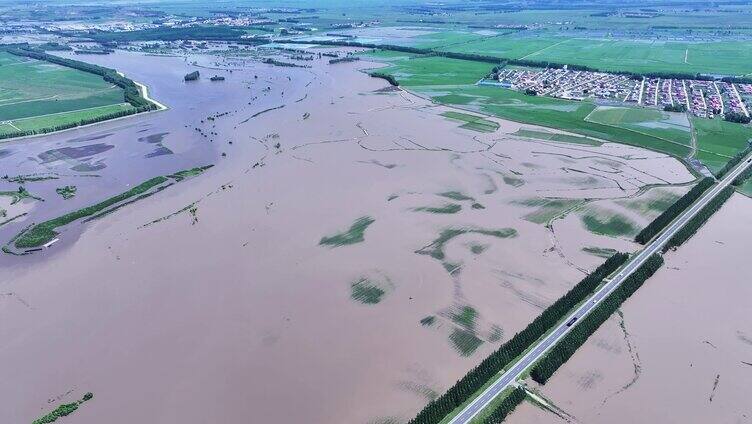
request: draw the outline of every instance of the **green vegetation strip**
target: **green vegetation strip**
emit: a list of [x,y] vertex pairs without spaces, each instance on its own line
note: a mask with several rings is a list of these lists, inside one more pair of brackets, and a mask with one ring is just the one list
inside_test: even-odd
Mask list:
[[451,203],[440,206],[434,207],[419,207],[413,208],[413,211],[420,212],[426,212],[436,214],[452,214],[460,212],[462,208],[462,206],[458,204]]
[[[524,389],[520,387],[516,387],[510,394],[494,405],[489,405],[493,408],[489,414],[481,419],[477,420],[478,424],[497,424],[503,422],[507,416],[513,412],[519,404],[520,404],[526,399],[526,393]],[[475,423],[476,419],[471,422]]]
[[398,87],[399,85],[398,81],[391,75],[383,72],[381,72],[375,71],[377,72],[372,72],[368,75],[375,78],[380,78],[386,80],[391,86]]
[[688,192],[680,198],[650,223],[641,231],[635,236],[635,241],[644,245],[659,233],[693,203],[709,188],[714,184],[713,178],[707,177],[704,178]]
[[566,316],[571,309],[584,300],[599,286],[603,279],[620,267],[627,260],[628,255],[621,253],[616,253],[590,274],[578,283],[566,294],[545,310],[523,330],[516,334],[488,357],[459,380],[446,392],[428,404],[409,424],[435,424],[441,422],[443,418],[465,402],[493,377]]
[[66,186],[56,188],[56,193],[63,197],[63,199],[69,199],[75,196],[75,195],[77,191],[77,187],[75,186],[68,185]]
[[145,192],[169,180],[163,176],[158,176],[138,185],[125,192],[107,199],[105,201],[78,210],[33,226],[30,230],[26,231],[21,237],[16,240],[15,245],[18,248],[28,248],[39,247],[52,240],[58,233],[54,230],[58,227],[66,225],[81,218],[92,215],[131,197]]
[[137,85],[130,79],[121,75],[115,70],[75,60],[52,55],[25,45],[14,45],[1,49],[13,55],[35,59],[101,76],[104,80],[123,89],[123,99],[125,103],[129,103],[132,107],[127,109],[92,117],[83,118],[77,121],[64,122],[50,127],[30,129],[20,131],[0,133],[0,138],[16,137],[61,130],[81,125],[97,122],[146,111],[155,110],[157,105],[143,97]]
[[749,166],[738,176],[733,180],[732,184],[737,187],[742,186],[746,183],[749,178],[752,177],[752,166]]
[[79,219],[96,215],[115,205],[128,199],[142,195],[170,180],[170,178],[180,181],[178,174],[181,179],[189,175],[196,175],[211,166],[205,166],[179,172],[170,176],[158,176],[148,180],[134,187],[127,191],[107,199],[101,202],[69,213],[53,219],[34,225],[20,234],[15,240],[15,247],[23,249],[26,248],[35,248],[43,245],[54,239],[58,234],[56,228],[69,224]]
[[663,265],[663,259],[659,254],[654,254],[649,258],[568,333],[534,366],[531,372],[531,377],[540,384],[544,384],[576,351],[620,306],[628,298],[651,276]]
[[11,205],[15,204],[25,199],[32,199],[40,201],[43,201],[43,199],[39,197],[35,196],[31,194],[21,185],[17,191],[0,191],[0,196],[4,196],[11,197]]
[[479,116],[463,113],[452,111],[448,111],[441,114],[443,116],[450,119],[465,123],[460,127],[481,132],[486,132],[488,133],[496,131],[499,127],[498,123],[491,121]]
[[89,400],[93,398],[93,394],[90,391],[83,396],[81,400],[71,403],[67,404],[63,404],[59,406],[54,410],[47,414],[35,420],[34,420],[32,424],[47,424],[51,423],[55,421],[59,418],[68,415],[77,410],[80,405]]
[[365,216],[357,219],[350,227],[347,231],[330,236],[322,237],[319,243],[321,245],[328,245],[332,247],[336,247],[358,243],[364,241],[364,236],[365,230],[376,220],[369,216]]
[[751,144],[743,150],[739,152],[729,160],[723,168],[716,173],[716,177],[720,179],[724,176],[744,159],[752,150],[752,144]]
[[719,210],[723,205],[735,192],[734,187],[728,185],[693,217],[664,245],[663,250],[665,252],[670,249],[681,245],[693,236],[715,212]]

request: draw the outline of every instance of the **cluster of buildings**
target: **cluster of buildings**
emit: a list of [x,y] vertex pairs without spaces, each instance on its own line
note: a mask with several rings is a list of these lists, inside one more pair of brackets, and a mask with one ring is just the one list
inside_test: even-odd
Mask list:
[[612,73],[560,69],[504,68],[494,75],[497,80],[494,84],[531,94],[548,96],[573,100],[583,100],[587,98],[657,107],[672,110],[686,110],[697,116],[711,118],[731,112],[749,117],[750,113],[745,102],[752,102],[752,84],[741,84],[724,82],[687,79],[638,78]]

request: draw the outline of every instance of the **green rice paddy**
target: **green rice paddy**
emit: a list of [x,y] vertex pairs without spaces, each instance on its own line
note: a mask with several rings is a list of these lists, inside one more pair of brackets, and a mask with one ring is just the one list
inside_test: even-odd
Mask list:
[[88,121],[97,117],[125,111],[134,110],[133,106],[127,103],[120,103],[110,105],[95,107],[87,109],[70,111],[19,119],[8,121],[4,121],[0,123],[0,135],[13,133],[19,131],[27,131],[44,129],[75,122]]
[[[416,46],[437,48],[447,51],[488,55],[514,59],[521,59],[583,65],[603,70],[636,72],[672,72],[744,75],[752,72],[752,44],[748,41],[698,42],[681,42],[675,41],[581,38],[544,35],[538,36],[528,36],[516,34],[494,37],[483,37],[474,41],[465,36],[467,43],[452,43],[452,37],[445,36],[448,42],[442,46],[437,41],[429,42],[416,38]],[[433,35],[434,41],[439,38]]]
[[711,119],[694,118],[692,122],[695,129],[695,133],[697,138],[697,149],[696,158],[702,161],[711,171],[715,172],[721,169],[732,156],[747,147],[752,138],[752,127],[746,126],[717,119]]
[[0,134],[15,132],[21,130],[36,130],[63,125],[132,108],[129,104],[125,103],[123,90],[97,75],[30,58],[16,56],[0,50]]

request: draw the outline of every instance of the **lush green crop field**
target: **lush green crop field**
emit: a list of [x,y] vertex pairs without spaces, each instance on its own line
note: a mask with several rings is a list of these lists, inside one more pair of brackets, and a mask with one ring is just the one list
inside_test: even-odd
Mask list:
[[752,197],[752,180],[748,180],[738,188],[739,191],[749,197]]
[[9,123],[6,122],[0,123],[0,135],[11,133],[21,130],[36,130],[36,129],[53,127],[71,122],[77,122],[94,118],[100,116],[127,110],[132,110],[133,106],[127,103],[115,104],[65,112],[51,114],[14,120]]
[[[425,43],[416,38],[416,45],[423,47],[438,47],[442,50],[496,56],[513,59],[522,59],[584,65],[604,70],[640,72],[677,72],[740,75],[752,75],[752,42],[744,41],[732,41],[695,43],[674,41],[577,38],[547,35],[537,36],[525,36],[518,33],[504,36],[490,37],[459,43],[448,42],[443,46],[437,46],[437,42]],[[450,41],[453,37],[446,36]]]
[[411,86],[440,85],[462,85],[473,84],[491,71],[491,65],[484,63],[432,56],[426,57],[411,57],[405,58],[405,53],[400,56],[392,56],[391,61],[394,65],[379,71],[393,75],[402,85]]
[[124,95],[122,89],[103,80],[100,76],[41,61],[15,56],[5,52],[0,52],[0,123],[0,132],[8,133],[14,130],[13,126],[19,129],[39,129],[94,117],[98,114],[106,114],[128,107],[124,104]]
[[750,140],[752,140],[752,129],[751,127],[716,119],[711,120],[698,118],[694,118],[693,123],[697,140],[698,150],[696,156],[701,161],[713,171],[717,171],[723,167],[729,159],[742,149],[746,148]]

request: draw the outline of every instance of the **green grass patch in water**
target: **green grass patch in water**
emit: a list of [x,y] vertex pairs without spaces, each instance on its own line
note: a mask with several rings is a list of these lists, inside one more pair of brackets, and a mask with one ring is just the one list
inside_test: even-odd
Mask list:
[[591,208],[582,215],[581,219],[585,227],[591,232],[597,234],[615,237],[622,236],[634,237],[639,230],[637,224],[630,219],[622,215],[599,209]]
[[454,214],[460,212],[462,208],[462,206],[458,204],[449,203],[438,207],[417,207],[412,209],[413,211],[420,212],[426,212],[436,214]]
[[517,231],[512,228],[505,228],[494,230],[470,227],[464,227],[460,228],[447,228],[441,231],[438,237],[428,245],[415,251],[415,253],[431,256],[433,258],[442,261],[445,259],[444,246],[451,240],[459,236],[467,234],[476,234],[499,238],[512,238],[517,236]]
[[369,216],[364,216],[357,219],[350,227],[347,231],[329,236],[322,237],[319,243],[321,245],[327,245],[333,247],[337,247],[359,243],[364,241],[364,235],[366,230],[375,220]]

